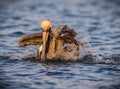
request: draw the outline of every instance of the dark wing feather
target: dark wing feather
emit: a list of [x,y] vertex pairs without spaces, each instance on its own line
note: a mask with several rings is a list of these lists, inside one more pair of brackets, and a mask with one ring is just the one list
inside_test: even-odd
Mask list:
[[18,41],[19,46],[23,46],[32,45],[38,45],[42,43],[42,33],[40,31],[39,33],[35,33],[26,35],[19,39],[19,43]]
[[61,25],[57,27],[52,30],[52,36],[62,40],[64,40],[65,43],[74,44],[78,45],[78,42],[75,38],[77,34],[75,30],[71,28],[66,25]]

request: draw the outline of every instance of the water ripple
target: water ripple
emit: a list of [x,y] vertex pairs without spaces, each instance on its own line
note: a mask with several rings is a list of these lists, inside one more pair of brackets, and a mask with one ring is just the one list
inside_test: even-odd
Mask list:
[[[19,88],[24,89],[68,89],[66,88],[75,89],[119,89],[120,87],[120,39],[120,4],[119,0],[73,0],[75,1],[63,0],[54,1],[52,0],[35,0],[37,1],[32,0],[26,1],[28,0],[1,0],[0,5],[0,76],[1,74],[0,81],[0,88],[2,89],[6,88],[11,89],[15,89]],[[67,24],[72,27],[75,28],[78,33],[78,37],[77,38],[84,42],[86,50],[97,59],[92,63],[88,61],[84,62],[77,62],[57,63],[53,62],[49,63],[42,63],[38,61],[35,61],[35,58],[37,47],[29,46],[31,47],[19,47],[17,43],[20,37],[26,34],[35,33],[41,31],[39,25],[41,21],[46,18],[50,18],[54,26],[63,24]]]

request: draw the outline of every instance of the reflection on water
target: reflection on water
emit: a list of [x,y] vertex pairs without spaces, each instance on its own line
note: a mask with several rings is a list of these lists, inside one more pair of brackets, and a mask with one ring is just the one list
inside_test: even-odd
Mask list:
[[[0,81],[0,88],[3,89],[5,88],[12,89],[20,88],[25,89],[38,89],[42,88],[47,89],[65,89],[69,88],[74,89],[120,89],[120,65],[119,67],[120,61],[120,5],[120,1],[118,0],[75,0],[71,1],[67,0],[58,0],[60,1],[46,0],[42,1],[38,0],[35,1],[31,0],[1,0],[0,3],[0,76],[1,74]],[[78,39],[85,43],[86,50],[96,58],[95,64],[79,63],[72,63],[68,62],[62,63],[41,63],[34,61],[29,61],[29,58],[36,55],[37,47],[33,46],[27,47],[18,47],[17,43],[19,38],[24,35],[41,31],[39,25],[40,22],[46,18],[50,18],[54,26],[63,24],[67,24],[72,27],[75,28],[78,33]],[[27,57],[28,60],[21,60]],[[10,60],[12,59],[20,59],[18,60]]]

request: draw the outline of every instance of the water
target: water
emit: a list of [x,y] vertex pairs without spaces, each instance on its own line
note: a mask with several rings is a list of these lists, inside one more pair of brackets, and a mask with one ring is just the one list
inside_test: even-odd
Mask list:
[[[1,0],[0,3],[0,76],[0,89],[7,89],[5,88],[12,89],[68,89],[66,88],[73,89],[120,89],[120,31],[120,1],[118,0],[68,0],[57,0],[59,1],[51,0],[11,0]],[[63,24],[67,24],[72,27],[75,28],[78,33],[77,39],[84,41],[86,49],[90,53],[95,56],[96,60],[95,63],[73,63],[69,62],[65,63],[42,63],[34,61],[25,60],[21,60],[25,57],[29,57],[36,54],[37,46],[23,47],[19,47],[17,43],[20,37],[26,34],[34,33],[40,31],[39,23],[46,18],[50,18],[54,26]]]

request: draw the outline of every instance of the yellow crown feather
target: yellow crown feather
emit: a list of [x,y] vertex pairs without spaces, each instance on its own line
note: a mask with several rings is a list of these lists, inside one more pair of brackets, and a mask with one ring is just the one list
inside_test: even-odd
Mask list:
[[41,26],[42,30],[46,31],[50,29],[52,26],[52,25],[49,19],[44,20],[41,24]]

